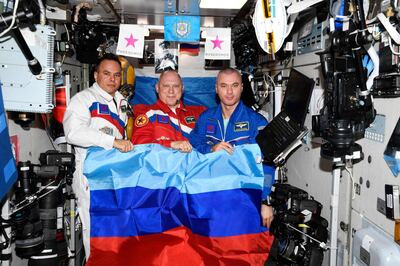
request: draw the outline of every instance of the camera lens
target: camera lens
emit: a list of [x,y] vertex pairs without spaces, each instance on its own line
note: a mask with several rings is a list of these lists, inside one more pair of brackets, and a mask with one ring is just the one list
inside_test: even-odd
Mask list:
[[[39,205],[37,201],[34,201],[28,206],[13,214],[12,218],[14,222],[15,230],[15,250],[17,255],[22,258],[28,258],[33,255],[40,253],[44,247],[42,224],[40,220],[39,209]],[[19,177],[16,189],[16,198],[17,202],[21,202],[29,196],[34,193],[36,189],[33,171],[33,167],[29,161],[18,163],[18,171]]]
[[[61,186],[54,190],[54,186],[48,186],[44,191],[44,193],[48,193],[45,197],[41,198],[39,202],[40,216],[43,226],[44,243],[46,252],[43,252],[29,259],[29,266],[54,265],[63,265],[62,262],[67,259],[68,255],[67,248],[67,243],[65,239],[63,227],[63,204],[64,200]],[[41,177],[42,186],[48,185],[54,178],[45,177]]]
[[41,252],[44,248],[44,242],[43,237],[42,226],[39,215],[38,202],[32,204],[30,208],[25,208],[25,210],[15,213],[14,220],[16,225],[16,229],[15,250],[18,257],[24,258],[28,258],[32,256]]
[[280,256],[292,262],[294,262],[301,263],[304,259],[306,253],[304,247],[299,242],[294,239],[286,238],[288,239],[283,239],[279,241],[278,249]]

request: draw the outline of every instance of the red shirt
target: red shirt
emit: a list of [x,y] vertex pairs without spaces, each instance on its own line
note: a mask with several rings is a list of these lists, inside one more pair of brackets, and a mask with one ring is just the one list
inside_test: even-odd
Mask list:
[[149,105],[139,104],[134,107],[134,112],[135,118],[133,132],[131,140],[133,144],[157,143],[167,147],[171,147],[171,141],[182,141],[187,140],[190,133],[195,126],[195,124],[199,116],[206,108],[202,106],[186,106],[181,102],[175,113],[169,108],[169,106],[159,100],[155,104]]

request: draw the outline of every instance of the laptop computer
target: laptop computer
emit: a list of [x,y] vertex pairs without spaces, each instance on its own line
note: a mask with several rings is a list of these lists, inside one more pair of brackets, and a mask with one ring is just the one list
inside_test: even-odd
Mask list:
[[307,128],[304,128],[304,123],[306,116],[314,85],[314,81],[293,68],[290,73],[282,105],[281,112],[262,130],[261,130],[256,138],[257,143],[258,143],[264,156],[264,162],[278,164],[282,163],[282,154],[287,154],[287,150],[291,148],[292,144],[304,137],[307,132]]

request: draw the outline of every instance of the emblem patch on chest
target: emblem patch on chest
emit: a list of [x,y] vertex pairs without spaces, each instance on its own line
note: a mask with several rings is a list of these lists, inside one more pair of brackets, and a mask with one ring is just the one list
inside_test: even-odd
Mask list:
[[99,104],[98,106],[98,110],[99,114],[110,114],[110,111],[108,105],[104,104]]
[[206,127],[206,133],[209,134],[214,134],[216,131],[216,125],[214,124],[207,124]]
[[234,131],[237,132],[244,131],[248,131],[249,129],[249,122],[236,122],[234,126]]
[[169,117],[167,116],[157,115],[157,121],[160,123],[164,124],[168,124],[169,122]]

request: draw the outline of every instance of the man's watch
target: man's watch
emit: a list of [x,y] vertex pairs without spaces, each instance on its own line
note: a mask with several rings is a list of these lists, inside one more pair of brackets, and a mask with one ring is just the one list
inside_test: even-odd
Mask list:
[[262,203],[263,205],[272,206],[272,204],[269,196],[266,196],[268,197],[263,200],[262,199]]

